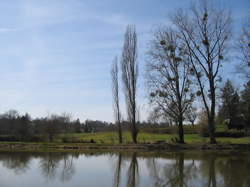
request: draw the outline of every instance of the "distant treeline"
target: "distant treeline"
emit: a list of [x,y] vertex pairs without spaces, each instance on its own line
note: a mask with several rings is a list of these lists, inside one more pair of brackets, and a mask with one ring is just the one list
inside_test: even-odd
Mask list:
[[[0,115],[0,141],[53,141],[55,134],[78,133],[86,133],[97,132],[114,131],[118,127],[114,124],[103,121],[93,120],[87,120],[81,123],[79,119],[72,120],[70,114],[64,113],[59,115],[57,114],[48,115],[47,117],[44,117],[32,119],[28,113],[21,115],[15,110],[10,110]],[[148,123],[146,122],[142,122],[138,125],[141,127],[150,127],[157,126],[161,125],[162,126],[167,124]],[[123,121],[122,124],[123,129],[129,129],[129,124],[127,121]]]

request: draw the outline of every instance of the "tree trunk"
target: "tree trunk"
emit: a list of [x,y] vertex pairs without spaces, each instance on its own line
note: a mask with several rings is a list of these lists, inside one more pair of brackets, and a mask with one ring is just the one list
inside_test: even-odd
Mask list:
[[215,98],[216,100],[215,91],[214,80],[212,79],[210,80],[210,84],[211,100],[211,105],[210,114],[208,116],[208,124],[209,128],[210,142],[211,144],[215,144],[217,143],[215,137]]
[[131,125],[132,125],[131,129],[132,127],[131,131],[133,143],[137,143],[137,132],[136,123],[134,119]]
[[178,125],[179,123],[178,128],[179,134],[178,132],[179,136],[179,143],[182,143],[183,145],[184,141],[184,136],[183,125],[183,121],[181,116],[179,119]]
[[119,120],[118,123],[118,129],[119,143],[121,144],[123,142],[122,137],[122,133],[121,124]]
[[[133,143],[135,143],[136,145],[137,141],[137,134],[136,119],[136,113],[135,115],[136,111],[135,110],[134,109],[133,114],[132,118],[133,116],[131,127],[131,131]],[[135,105],[134,108],[135,109]]]
[[209,130],[210,140],[210,144],[216,144],[217,142],[215,138],[215,134],[214,121],[214,115],[211,114],[208,118],[208,124]]
[[118,116],[117,114],[118,124],[118,129],[119,143],[121,144],[123,142],[122,137],[122,132],[121,123],[120,114],[119,101],[118,103],[117,108]]
[[49,133],[49,142],[52,142],[53,141],[53,137],[52,133]]
[[192,128],[194,128],[194,122],[191,122]]

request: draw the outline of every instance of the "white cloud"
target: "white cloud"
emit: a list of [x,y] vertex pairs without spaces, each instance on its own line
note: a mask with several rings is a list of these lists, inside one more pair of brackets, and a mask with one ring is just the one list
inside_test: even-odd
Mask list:
[[21,29],[13,28],[0,28],[0,33],[5,33],[18,31]]

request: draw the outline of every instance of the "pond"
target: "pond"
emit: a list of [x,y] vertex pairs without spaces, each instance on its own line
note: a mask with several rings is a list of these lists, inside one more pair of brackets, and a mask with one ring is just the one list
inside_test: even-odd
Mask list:
[[204,151],[202,152],[183,151],[179,152],[166,152],[162,153],[142,152],[109,152],[63,153],[50,153],[46,152],[42,153],[18,152],[0,152],[0,186],[3,187],[58,187],[68,186],[71,187],[78,187],[82,186],[91,187],[134,187],[138,186],[143,187],[184,186],[220,186],[233,187],[250,186],[250,152],[214,152]]

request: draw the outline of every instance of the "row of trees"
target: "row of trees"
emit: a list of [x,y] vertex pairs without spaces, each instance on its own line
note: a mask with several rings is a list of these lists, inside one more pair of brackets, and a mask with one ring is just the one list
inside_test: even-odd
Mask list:
[[[113,131],[116,127],[114,124],[102,121],[95,120],[87,120],[81,123],[79,119],[73,120],[69,113],[63,113],[59,115],[55,114],[48,115],[47,117],[44,117],[32,119],[28,113],[21,115],[15,110],[10,110],[0,115],[0,141],[41,141],[46,140],[53,141],[55,136],[56,135],[61,133],[65,134],[70,133],[79,133],[83,132],[88,133],[99,131]],[[127,127],[127,122],[122,121],[123,127]]]
[[[218,88],[222,79],[220,75],[221,66],[228,66],[228,52],[230,48],[232,35],[231,31],[232,23],[232,19],[229,11],[215,7],[207,1],[203,1],[199,4],[193,4],[190,9],[185,10],[181,9],[177,10],[170,16],[171,26],[161,26],[156,29],[151,40],[147,56],[147,62],[146,81],[150,99],[150,103],[153,108],[153,116],[160,117],[173,121],[177,124],[179,131],[179,143],[184,143],[183,121],[186,119],[193,119],[193,124],[196,116],[192,114],[194,101],[199,102],[199,106],[205,111],[209,130],[210,143],[216,143],[215,133],[216,113],[216,104],[219,102],[218,97]],[[124,87],[125,99],[127,106],[127,114],[128,118],[131,123],[131,132],[135,144],[138,131],[136,127],[136,82],[138,74],[138,68],[136,62],[137,53],[136,42],[136,35],[134,27],[128,26],[125,36],[121,62],[122,78]],[[239,52],[241,64],[237,66],[238,72],[244,74],[248,82],[245,87],[249,84],[250,46],[250,22],[249,19],[244,28],[236,45]],[[112,70],[112,76],[114,100],[115,105],[114,109],[117,123],[120,124],[119,120],[120,118],[117,58],[116,57]],[[245,100],[244,105],[245,122],[249,117],[245,115],[250,113],[249,106],[249,91],[247,88],[242,96]],[[230,104],[225,99],[224,105]]]
[[[23,115],[19,114],[17,110],[10,110],[0,115],[0,141],[53,141],[56,135],[60,134],[79,133],[87,133],[100,132],[115,131],[117,128],[117,124],[109,123],[104,121],[94,120],[90,120],[88,119],[81,123],[79,119],[73,120],[69,113],[55,114],[51,114],[46,117],[36,118],[32,119],[32,117],[27,113]],[[125,130],[129,129],[131,127],[129,121],[120,120],[120,128]],[[152,127],[158,125],[155,123],[139,122],[141,123],[136,124],[142,128]]]
[[0,115],[0,135],[8,135],[8,137],[2,136],[3,139],[7,138],[7,139],[19,141],[19,140],[24,141],[22,140],[29,141],[36,141],[40,140],[38,137],[33,135],[45,135],[49,141],[53,141],[54,136],[58,133],[81,132],[82,125],[79,120],[80,119],[75,120],[71,120],[70,114],[64,113],[60,115],[53,114],[46,117],[42,118],[31,119],[30,115],[26,113],[25,115],[21,115],[15,110],[10,110],[5,113]]
[[[138,110],[137,112],[136,97],[137,87],[138,73],[137,50],[137,36],[135,26],[129,25],[127,28],[124,38],[124,43],[122,53],[121,63],[120,63],[122,74],[122,80],[126,106],[127,110],[127,116],[130,123],[130,127],[132,139],[134,143],[137,143],[137,136],[138,132],[137,121],[137,116]],[[118,62],[117,57],[114,60],[111,71],[113,99],[115,120],[118,126],[119,142],[122,143],[121,117],[120,107],[119,100],[120,102],[119,95],[119,87]]]

